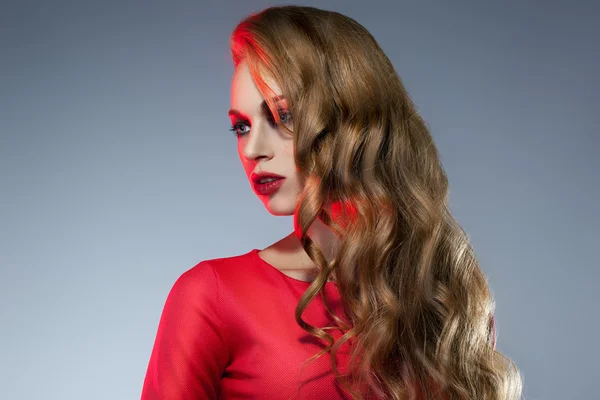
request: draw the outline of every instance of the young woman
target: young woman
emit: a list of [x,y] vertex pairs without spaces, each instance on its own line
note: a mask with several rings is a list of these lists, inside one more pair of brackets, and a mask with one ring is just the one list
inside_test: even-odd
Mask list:
[[448,181],[432,138],[388,58],[365,28],[345,15],[309,7],[285,6],[269,8],[245,18],[235,29],[230,40],[235,71],[232,82],[230,116],[241,162],[256,195],[272,215],[294,215],[294,232],[263,250],[254,249],[242,255],[203,261],[180,276],[170,292],[162,314],[143,389],[142,400],[181,399],[514,399],[521,398],[521,378],[515,365],[495,348],[494,301],[468,238],[448,210]]

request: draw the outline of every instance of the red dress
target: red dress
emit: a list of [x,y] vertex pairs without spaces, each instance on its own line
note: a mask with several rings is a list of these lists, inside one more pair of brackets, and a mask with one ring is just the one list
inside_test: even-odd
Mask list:
[[[310,283],[290,277],[259,257],[257,248],[237,256],[202,261],[184,273],[177,279],[169,293],[160,320],[142,391],[142,400],[258,399],[262,400],[311,399],[351,399],[335,381],[327,353],[301,370],[304,361],[325,347],[322,342],[299,327],[294,318],[296,305]],[[323,303],[321,296],[317,295],[304,312],[303,319],[312,326],[321,327],[334,324]],[[331,309],[343,320],[348,323],[335,282],[326,282],[325,292]],[[344,373],[349,359],[350,341],[339,349],[337,359],[339,371]],[[342,334],[339,330],[328,332],[337,340]]]
[[[163,310],[143,386],[141,400],[230,400],[249,399],[272,400],[325,400],[352,399],[341,388],[335,380],[327,353],[302,370],[301,363],[325,347],[324,343],[298,327],[294,317],[296,305],[310,283],[287,276],[259,256],[257,248],[238,256],[203,261],[179,276],[170,291]],[[303,319],[312,326],[321,327],[334,324],[323,303],[321,296],[317,295],[304,312]],[[326,282],[325,292],[332,311],[348,324],[337,287],[333,282]],[[344,374],[349,358],[350,340],[339,349],[337,359],[338,370]],[[328,331],[337,340],[342,334],[339,330]]]

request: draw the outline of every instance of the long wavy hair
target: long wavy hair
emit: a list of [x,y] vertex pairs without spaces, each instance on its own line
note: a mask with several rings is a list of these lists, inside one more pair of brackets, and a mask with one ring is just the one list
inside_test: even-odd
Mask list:
[[[456,399],[513,400],[521,397],[522,379],[515,364],[495,348],[494,300],[467,235],[450,213],[448,203],[448,180],[432,137],[390,61],[371,34],[355,20],[339,13],[303,6],[276,6],[251,14],[237,25],[229,39],[234,66],[245,60],[279,127],[293,136],[296,165],[304,185],[295,211],[303,248],[321,271],[300,299],[295,315],[298,325],[310,334],[327,342],[329,346],[306,361],[311,362],[329,351],[334,375],[353,399],[375,398],[401,400],[412,399]],[[341,247],[335,259],[328,261],[306,232],[318,217],[341,238]],[[337,326],[316,327],[304,322],[302,313],[319,292]],[[332,312],[323,295],[325,284],[333,271],[350,326]],[[281,122],[273,91],[264,81],[265,76],[275,79],[287,100],[292,119],[292,128]],[[347,375],[339,372],[335,357],[338,348],[349,339],[353,344]],[[328,333],[331,328],[346,332],[337,341]],[[338,212],[332,216],[336,204]]]

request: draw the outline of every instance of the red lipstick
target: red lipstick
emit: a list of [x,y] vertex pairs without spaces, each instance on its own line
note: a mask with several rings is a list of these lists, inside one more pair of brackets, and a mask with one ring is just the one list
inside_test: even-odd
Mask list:
[[281,187],[284,181],[285,177],[280,175],[268,172],[261,172],[259,173],[252,173],[251,176],[253,187],[256,193],[263,195],[266,195],[272,193]]

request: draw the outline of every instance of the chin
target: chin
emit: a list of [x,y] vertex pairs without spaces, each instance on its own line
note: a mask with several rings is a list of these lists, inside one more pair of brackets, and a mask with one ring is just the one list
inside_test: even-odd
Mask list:
[[292,202],[280,201],[284,199],[278,199],[278,200],[266,198],[263,201],[268,212],[275,216],[288,216],[294,214],[295,206]]
[[294,214],[294,210],[292,208],[291,210],[287,209],[282,209],[270,207],[267,207],[267,211],[271,214],[275,216],[289,216]]

